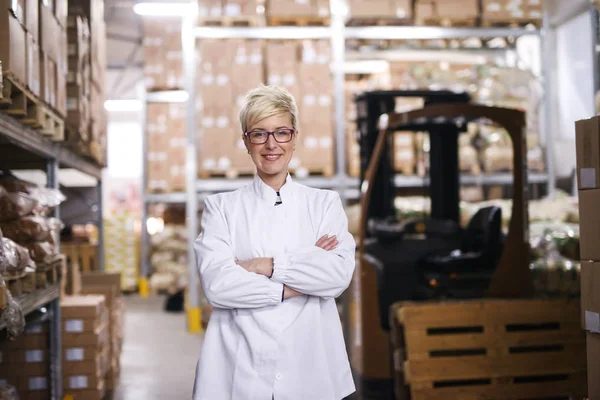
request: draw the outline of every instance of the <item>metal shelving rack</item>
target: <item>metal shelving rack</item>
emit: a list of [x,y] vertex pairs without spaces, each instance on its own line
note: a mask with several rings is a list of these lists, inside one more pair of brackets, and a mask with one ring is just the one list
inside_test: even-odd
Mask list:
[[[100,211],[98,223],[99,235],[99,258],[98,263],[100,271],[104,269],[102,253],[103,245],[102,241],[101,186],[101,168],[64,147],[59,143],[55,143],[3,113],[0,113],[0,168],[11,170],[28,169],[36,169],[45,171],[47,175],[47,187],[59,188],[59,180],[60,168],[73,168],[97,179]],[[56,284],[45,289],[21,296],[15,299],[20,305],[28,323],[35,323],[44,320],[50,320],[49,338],[50,348],[50,387],[51,399],[56,400],[62,399],[63,392],[62,383],[62,358],[60,298],[60,286]],[[54,216],[59,217],[59,210],[57,206]],[[6,327],[0,325],[0,331]]]
[[[195,121],[198,116],[195,107],[195,46],[198,39],[215,38],[228,39],[327,39],[331,40],[332,56],[331,68],[333,75],[336,128],[335,132],[336,154],[336,174],[330,178],[312,178],[298,181],[312,186],[337,190],[341,195],[343,201],[359,197],[358,179],[349,177],[346,173],[346,150],[344,91],[346,52],[346,41],[350,39],[369,39],[374,40],[387,39],[398,40],[421,39],[459,39],[475,37],[483,39],[490,39],[498,37],[510,37],[515,38],[527,35],[541,36],[543,32],[539,30],[504,28],[459,28],[404,26],[387,26],[345,27],[345,15],[337,11],[345,9],[344,0],[331,0],[331,25],[323,27],[291,27],[285,26],[249,27],[197,27],[195,23],[193,14],[183,18],[182,40],[186,91],[189,93],[188,102],[187,187],[186,192],[161,195],[144,195],[144,202],[185,203],[188,224],[189,282],[198,282],[197,269],[194,260],[193,245],[198,233],[197,211],[199,203],[203,197],[210,193],[234,190],[248,183],[249,179],[220,179],[200,180],[196,179],[196,142]],[[200,319],[200,295],[197,291],[197,285],[190,284],[188,303],[188,330],[195,332],[201,330],[197,323]],[[508,174],[496,174],[487,176],[462,178],[463,184],[509,184],[512,179]],[[428,180],[422,178],[397,176],[396,185],[400,187],[419,187],[425,185]],[[548,183],[548,190],[553,190],[553,179],[548,179],[548,174],[530,174],[530,183]],[[552,156],[547,156],[547,170],[553,169]],[[147,277],[148,271],[147,265],[142,270]]]

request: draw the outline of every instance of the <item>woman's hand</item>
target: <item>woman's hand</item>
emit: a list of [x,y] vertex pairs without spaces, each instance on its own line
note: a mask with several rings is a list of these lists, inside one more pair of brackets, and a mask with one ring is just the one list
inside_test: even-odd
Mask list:
[[335,235],[334,235],[330,237],[328,235],[324,235],[319,239],[315,245],[325,250],[326,251],[330,251],[335,249],[339,243]]
[[251,272],[268,277],[272,276],[273,268],[273,258],[255,258],[247,260],[236,260],[236,264],[241,266],[248,271]]
[[302,295],[303,294],[299,292],[284,285],[284,300]]

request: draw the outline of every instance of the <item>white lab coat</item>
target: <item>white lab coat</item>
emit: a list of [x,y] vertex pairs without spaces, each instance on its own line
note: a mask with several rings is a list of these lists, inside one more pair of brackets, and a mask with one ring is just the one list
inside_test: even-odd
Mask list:
[[[282,204],[275,206],[276,192],[256,176],[252,184],[233,192],[217,194],[207,197],[201,223],[202,231],[194,246],[204,295],[214,308],[203,342],[197,367],[193,400],[270,400],[274,396],[275,400],[340,400],[355,391],[335,299],[349,286],[355,266],[355,242],[348,230],[348,222],[338,194],[332,191],[315,189],[293,182],[289,175],[280,192]],[[236,259],[244,260],[256,257],[274,257],[274,272],[271,279],[248,271],[235,263]],[[337,235],[340,244],[334,251],[326,251],[314,245],[324,234]],[[282,301],[283,284],[306,294]]]

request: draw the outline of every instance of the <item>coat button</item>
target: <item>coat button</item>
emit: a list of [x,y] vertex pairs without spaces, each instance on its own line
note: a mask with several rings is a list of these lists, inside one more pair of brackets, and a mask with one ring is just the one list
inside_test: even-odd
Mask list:
[[282,378],[282,374],[278,373],[277,373],[275,377],[276,379],[276,380],[280,381]]

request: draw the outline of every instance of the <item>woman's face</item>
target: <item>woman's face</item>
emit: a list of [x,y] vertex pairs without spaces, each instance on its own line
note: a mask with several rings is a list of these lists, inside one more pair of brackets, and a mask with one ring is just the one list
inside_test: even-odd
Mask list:
[[[297,134],[294,132],[290,141],[285,143],[276,142],[274,135],[268,135],[267,141],[263,144],[256,144],[251,142],[247,135],[244,135],[244,141],[247,149],[249,150],[251,157],[259,172],[265,175],[271,176],[287,174],[288,170],[288,165],[292,157],[294,149]],[[249,127],[248,132],[271,132],[292,129],[291,114],[287,112],[265,118]],[[281,140],[282,135],[278,135],[278,139]],[[255,142],[260,140],[251,140]]]

